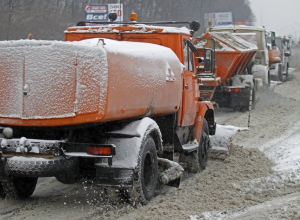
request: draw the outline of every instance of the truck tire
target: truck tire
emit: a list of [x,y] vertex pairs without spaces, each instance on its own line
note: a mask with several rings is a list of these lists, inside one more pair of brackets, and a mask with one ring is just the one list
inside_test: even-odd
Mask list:
[[256,105],[256,92],[255,85],[252,89],[252,101],[251,110],[254,110]]
[[141,205],[146,205],[151,199],[154,196],[157,183],[158,173],[158,163],[155,143],[152,137],[148,135],[143,142],[140,151],[138,160],[138,164],[134,176],[134,180],[133,189],[129,192],[129,196],[130,202],[137,202],[143,204]]
[[5,164],[5,170],[8,174],[13,176],[32,177],[48,177],[57,176],[60,174],[64,175],[68,170],[73,170],[78,164],[78,159],[76,158],[67,159],[63,157],[55,157],[50,159],[32,160],[31,158],[17,157],[11,157],[13,158],[8,158]]
[[209,132],[208,124],[206,120],[207,119],[204,119],[202,129],[201,135],[201,139],[199,148],[198,153],[199,153],[199,157],[200,171],[205,170],[206,166],[207,166],[208,158],[208,151],[210,147],[210,143]]
[[186,165],[186,169],[188,172],[192,172],[194,173],[199,172],[205,169],[207,165],[208,159],[208,150],[210,146],[209,130],[207,121],[204,118],[202,129],[200,142],[196,152],[195,150],[194,152],[188,154],[182,153],[180,153],[179,160],[180,163],[185,163]]
[[277,80],[283,82],[283,77],[282,68],[282,64],[279,64],[278,67],[278,71]]
[[31,196],[33,193],[35,189],[37,182],[38,178],[17,177],[14,176],[9,176],[7,180],[2,182],[2,184],[4,195],[5,198],[16,199],[25,199]]
[[289,79],[288,71],[289,69],[289,63],[287,63],[286,72],[286,77],[285,81],[288,81]]
[[0,198],[4,199],[5,197],[5,195],[3,187],[1,181],[0,184]]
[[270,88],[271,86],[271,76],[269,70],[268,73],[268,83],[267,88]]

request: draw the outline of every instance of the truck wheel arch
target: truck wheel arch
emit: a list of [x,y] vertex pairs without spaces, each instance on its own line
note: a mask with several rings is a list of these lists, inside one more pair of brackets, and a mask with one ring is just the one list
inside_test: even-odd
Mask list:
[[158,155],[163,154],[162,136],[161,132],[156,122],[150,118],[146,117],[142,119],[134,121],[129,123],[121,129],[110,132],[116,137],[112,137],[108,138],[107,143],[116,145],[116,155],[112,159],[112,167],[122,167],[131,169],[135,169],[137,165],[137,161],[143,141],[149,136],[152,138],[156,146],[156,150]]
[[162,153],[163,151],[161,132],[156,122],[149,118],[143,118],[143,119],[135,121],[129,123],[120,130],[113,131],[114,135],[122,135],[126,138],[119,137],[109,138],[108,143],[116,145],[116,156],[113,157],[112,168],[116,167],[120,167],[133,170],[133,188],[125,191],[122,189],[122,194],[132,203],[138,202],[144,205],[153,197],[157,183],[158,169],[158,160],[157,154]]

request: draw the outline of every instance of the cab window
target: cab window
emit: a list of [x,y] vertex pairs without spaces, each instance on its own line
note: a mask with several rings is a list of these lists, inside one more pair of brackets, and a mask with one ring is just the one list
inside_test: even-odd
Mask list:
[[184,64],[186,68],[186,70],[188,70],[192,72],[194,71],[193,58],[193,54],[189,47],[188,46],[186,42],[186,41],[183,42],[184,48],[183,47],[184,57]]

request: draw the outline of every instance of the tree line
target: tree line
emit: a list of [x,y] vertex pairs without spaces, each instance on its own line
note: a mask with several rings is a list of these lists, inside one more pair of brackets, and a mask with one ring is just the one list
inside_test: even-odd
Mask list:
[[0,0],[0,40],[5,40],[22,39],[27,38],[28,33],[32,33],[35,39],[58,40],[63,40],[64,30],[69,26],[73,26],[79,21],[84,20],[84,11],[85,5],[108,4],[119,3],[123,3],[123,17],[124,21],[129,21],[131,11],[137,13],[138,17],[138,21],[142,22],[151,21],[189,21],[198,20],[201,24],[201,28],[198,34],[205,32],[204,17],[204,13],[225,12],[232,11],[234,21],[247,20],[254,21],[255,18],[251,10],[249,0]]

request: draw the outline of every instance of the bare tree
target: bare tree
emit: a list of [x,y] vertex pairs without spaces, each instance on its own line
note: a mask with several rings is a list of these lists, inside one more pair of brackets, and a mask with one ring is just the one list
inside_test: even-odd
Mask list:
[[75,25],[79,21],[84,20],[84,8],[85,4],[99,4],[122,3],[124,10],[123,15],[124,21],[129,21],[131,11],[138,13],[138,20],[143,22],[150,21],[187,21],[198,20],[202,25],[199,34],[205,30],[204,25],[204,13],[233,11],[234,20],[254,20],[255,18],[251,10],[248,0],[0,0],[0,19],[1,23],[0,28],[0,40],[6,40],[26,38],[29,33],[33,34],[34,38],[39,39],[53,39],[62,40],[64,30],[69,26]]

